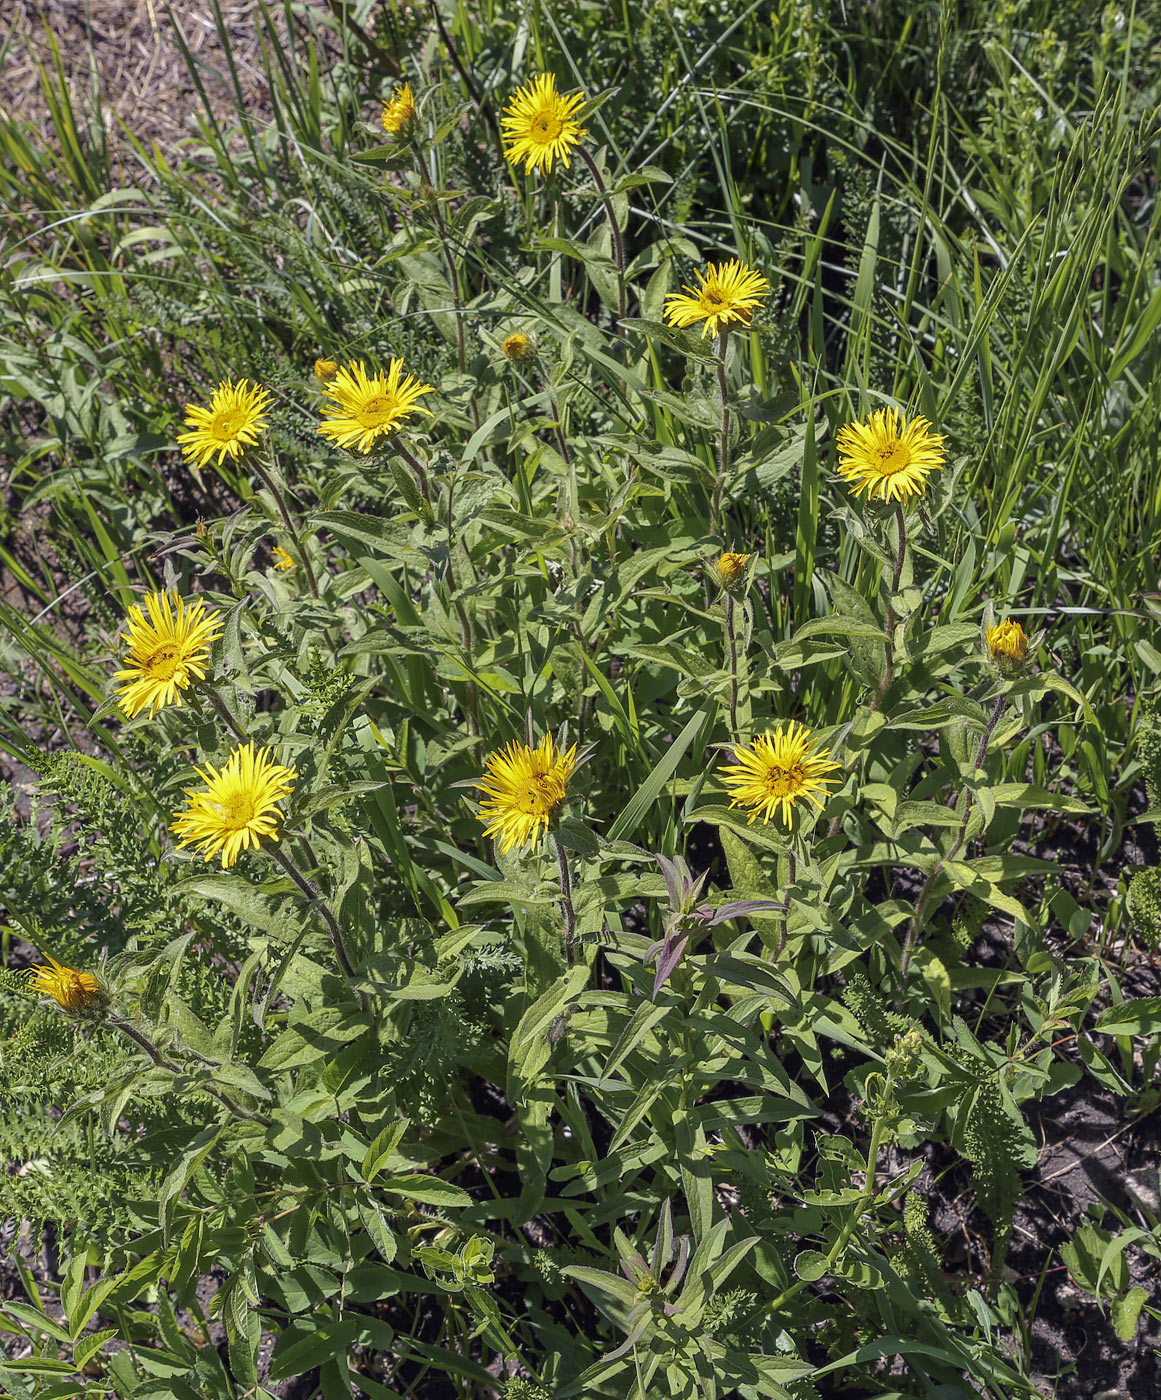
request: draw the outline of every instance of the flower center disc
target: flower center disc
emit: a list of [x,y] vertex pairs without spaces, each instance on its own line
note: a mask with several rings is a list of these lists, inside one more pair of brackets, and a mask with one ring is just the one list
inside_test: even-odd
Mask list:
[[559,796],[556,783],[546,775],[536,775],[529,780],[529,784],[521,798],[521,808],[526,814],[534,816],[547,815],[556,806]]
[[237,408],[224,411],[215,416],[211,430],[212,435],[219,441],[228,441],[234,439],[245,422],[245,414]]
[[151,678],[168,681],[173,677],[177,669],[180,658],[179,649],[175,644],[165,644],[155,651],[143,662],[143,669],[147,671]]
[[255,805],[247,793],[237,793],[221,803],[221,817],[223,825],[231,831],[241,830],[251,822],[255,815]]
[[548,110],[542,110],[533,117],[532,128],[538,138],[547,142],[559,137],[563,129],[563,122],[552,112]]
[[802,784],[803,778],[802,768],[797,765],[791,768],[786,769],[775,766],[768,769],[766,777],[766,782],[773,796],[780,797],[798,791]]
[[875,449],[878,458],[877,469],[880,474],[885,476],[893,474],[909,466],[910,454],[903,442],[897,438]]
[[390,420],[396,409],[395,399],[387,395],[378,395],[366,401],[353,415],[361,425],[367,428],[377,427]]
[[723,304],[723,298],[718,292],[706,290],[702,295],[703,306],[716,307]]

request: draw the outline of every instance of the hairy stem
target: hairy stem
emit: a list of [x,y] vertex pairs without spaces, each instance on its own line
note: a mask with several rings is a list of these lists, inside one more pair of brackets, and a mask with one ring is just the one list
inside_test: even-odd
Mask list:
[[[788,921],[790,904],[788,896],[786,900],[785,912],[779,922],[779,933],[774,958],[775,962],[780,957],[786,943],[788,934]],[[797,862],[794,850],[788,850],[787,890],[795,883],[797,876]]]
[[456,330],[457,344],[457,367],[461,376],[465,373],[466,359],[462,312],[462,299],[458,268],[449,243],[446,226],[427,163],[419,139],[414,139],[412,143],[423,184],[431,193],[433,221],[447,267],[454,308],[453,316]]
[[[126,1022],[117,1018],[110,1018],[108,1024],[131,1040],[143,1049],[153,1064],[178,1074],[183,1072],[182,1067],[165,1058],[147,1036]],[[266,1125],[269,1120],[237,1103],[231,1096],[216,1086],[207,1084],[198,1087],[213,1097],[237,1117]]]
[[611,199],[595,161],[582,144],[578,149],[592,176],[605,210],[609,222],[612,238],[618,285],[618,334],[625,335],[624,328],[619,324],[626,314],[625,264],[622,234]]
[[886,636],[884,670],[880,684],[870,706],[871,713],[877,711],[894,677],[894,636],[895,622],[894,599],[898,590],[905,558],[907,537],[904,513],[901,502],[895,501],[895,508],[897,524],[898,544],[886,617]]
[[717,349],[718,356],[717,375],[721,407],[721,424],[717,471],[712,492],[710,528],[711,536],[718,536],[721,523],[721,499],[727,475],[730,420],[726,366],[727,331],[723,329],[719,334]]
[[416,454],[412,453],[396,434],[391,439],[391,444],[394,449],[408,465],[416,476],[421,495],[430,508],[431,504],[430,489],[426,470]]
[[561,890],[561,906],[565,927],[566,960],[569,964],[573,963],[576,920],[572,897],[572,886],[567,854],[563,845],[554,832],[552,839],[557,857]]
[[[947,853],[936,861],[926,879],[919,896],[903,947],[900,967],[899,994],[901,998],[905,986],[910,961],[936,881],[948,862],[954,860],[963,846],[969,821],[974,804],[974,792],[966,787],[962,799],[961,820],[955,837]],[[1007,698],[1006,693],[999,696],[978,746],[973,769],[979,771],[983,767],[992,736],[1004,710]]]
[[346,950],[341,930],[335,915],[318,887],[298,870],[297,866],[279,845],[273,844],[269,850],[277,862],[307,898],[311,906],[317,909],[326,926],[332,942],[339,965],[348,978],[354,978],[354,969]]
[[253,464],[256,472],[273,498],[276,504],[286,528],[299,550],[311,595],[317,599],[319,595],[319,590],[308,552],[283,496],[271,477],[259,460],[255,458]]
[[735,626],[735,602],[732,594],[727,594],[725,610],[725,626],[730,676],[730,731],[732,740],[738,740],[738,722],[737,713],[739,688],[738,681],[738,662]]

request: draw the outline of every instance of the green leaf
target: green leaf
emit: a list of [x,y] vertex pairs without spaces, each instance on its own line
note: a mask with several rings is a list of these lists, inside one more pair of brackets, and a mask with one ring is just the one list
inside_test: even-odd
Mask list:
[[1133,1339],[1137,1331],[1141,1311],[1150,1296],[1147,1290],[1139,1286],[1134,1286],[1125,1294],[1115,1299],[1111,1306],[1111,1317],[1116,1334],[1121,1341],[1128,1343]]
[[655,804],[674,775],[682,757],[696,738],[700,740],[703,730],[708,730],[717,712],[717,701],[710,700],[688,720],[685,726],[668,747],[664,755],[632,797],[613,824],[606,837],[609,841],[627,839],[634,833],[648,811]]
[[1110,1035],[1150,1035],[1161,1031],[1161,997],[1156,996],[1125,1001],[1106,1008],[1098,1017],[1093,1029]]

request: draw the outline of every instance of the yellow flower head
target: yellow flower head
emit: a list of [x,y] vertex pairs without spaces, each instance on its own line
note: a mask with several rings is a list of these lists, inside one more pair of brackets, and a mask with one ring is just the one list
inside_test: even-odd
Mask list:
[[514,332],[503,340],[501,348],[506,358],[511,361],[522,361],[530,355],[534,348],[532,341],[528,336],[520,332]]
[[334,377],[339,369],[338,363],[332,360],[321,358],[316,358],[313,369],[314,376],[324,382]]
[[711,566],[723,587],[727,589],[732,588],[744,576],[747,565],[752,555],[748,553],[725,552]]
[[1029,640],[1022,626],[1019,622],[1009,618],[985,629],[985,636],[991,660],[1002,667],[1025,661],[1028,653]]
[[524,160],[526,173],[536,169],[551,173],[553,161],[558,158],[568,169],[571,151],[579,146],[587,132],[574,120],[574,113],[584,102],[583,92],[566,96],[557,92],[554,74],[540,74],[514,94],[505,108],[501,123],[506,158],[513,163]]
[[696,273],[700,286],[696,289],[685,285],[686,296],[677,292],[666,299],[664,314],[671,325],[682,329],[704,320],[702,336],[717,333],[719,326],[726,327],[734,323],[748,324],[752,313],[769,291],[769,284],[766,278],[735,258],[723,265],[708,264],[704,275],[699,269]]
[[267,391],[243,378],[235,383],[229,380],[220,383],[212,396],[209,409],[187,404],[185,424],[191,431],[178,434],[176,440],[182,447],[183,454],[199,468],[204,467],[216,453],[219,465],[228,454],[234,460],[241,456],[245,448],[256,444],[260,432],[266,425],[265,413],[272,398]]
[[943,469],[946,459],[944,435],[934,433],[928,420],[921,416],[909,421],[893,407],[872,412],[866,422],[846,424],[837,435],[838,470],[856,496],[866,491],[868,498],[903,500],[925,493],[927,473]]
[[391,98],[385,101],[381,116],[382,126],[387,133],[394,135],[404,132],[415,116],[415,103],[413,94],[409,83],[405,83],[402,88],[396,88]]
[[828,775],[841,766],[828,759],[829,749],[813,750],[810,730],[791,721],[785,730],[781,725],[745,746],[733,749],[736,765],[725,765],[720,768],[731,796],[730,806],[750,808],[749,823],[753,823],[760,814],[766,823],[780,807],[783,824],[792,826],[794,805],[803,797],[821,809],[826,796],[826,785],[837,780]]
[[480,816],[485,822],[485,835],[498,837],[501,852],[533,842],[542,827],[546,830],[566,798],[568,782],[576,768],[576,744],[566,752],[554,751],[552,736],[547,734],[536,749],[515,741],[488,757],[483,778],[476,785],[488,798],[481,803]]
[[340,447],[350,447],[367,453],[379,437],[392,434],[400,423],[414,412],[431,413],[416,403],[420,396],[435,391],[410,374],[401,379],[403,361],[393,357],[388,372],[378,371],[372,376],[368,375],[362,362],[352,362],[339,370],[323,394],[334,402],[325,404],[319,432]]
[[275,567],[281,571],[288,571],[292,570],[296,567],[296,563],[290,554],[280,546],[275,545],[272,551]]
[[178,846],[198,845],[204,858],[211,859],[220,852],[223,869],[233,866],[240,852],[250,847],[258,848],[263,837],[278,841],[277,823],[284,816],[276,804],[291,791],[298,772],[293,768],[276,764],[271,748],[255,750],[252,742],[236,748],[219,771],[207,762],[205,769],[194,768],[206,785],[205,790],[185,790],[188,802],[184,810],[176,814],[170,829],[181,837]]
[[125,640],[129,646],[125,669],[114,672],[114,679],[128,683],[116,689],[122,710],[131,719],[147,706],[152,716],[163,704],[181,704],[180,690],[187,689],[191,681],[205,679],[210,643],[222,635],[217,611],[207,611],[205,603],[199,600],[188,605],[175,593],[156,592],[144,596],[145,611],[138,605],[130,605]]
[[107,997],[100,979],[94,975],[59,964],[50,956],[46,954],[48,965],[39,965],[29,969],[30,982],[34,991],[50,997],[68,1012],[83,1013],[104,1007]]

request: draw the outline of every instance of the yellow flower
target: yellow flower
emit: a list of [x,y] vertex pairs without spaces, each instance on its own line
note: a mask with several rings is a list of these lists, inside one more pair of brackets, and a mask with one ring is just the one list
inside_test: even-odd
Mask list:
[[726,327],[736,322],[749,324],[752,312],[769,292],[768,279],[736,259],[724,264],[708,264],[704,274],[699,270],[695,273],[701,285],[696,289],[686,285],[684,289],[690,295],[672,294],[666,300],[664,313],[670,324],[680,328],[690,327],[700,320],[706,321],[701,335],[716,334],[719,326]]
[[528,357],[533,351],[533,344],[529,337],[520,332],[514,332],[503,340],[501,348],[506,358],[511,361],[520,361]]
[[502,853],[535,840],[541,827],[546,830],[566,797],[568,782],[576,767],[576,744],[566,752],[555,751],[551,735],[546,735],[536,749],[515,741],[488,757],[483,778],[475,785],[488,797],[481,805],[480,816],[485,822],[485,835],[498,837]]
[[129,682],[116,690],[122,710],[131,719],[148,706],[152,716],[165,704],[181,704],[180,690],[187,689],[192,679],[205,679],[210,643],[222,635],[217,611],[207,611],[205,603],[199,600],[188,605],[179,595],[158,592],[145,595],[144,601],[147,618],[138,604],[128,609],[128,626],[124,637],[129,647],[125,669],[114,672],[114,679]]
[[324,421],[320,424],[319,432],[340,447],[356,447],[364,453],[369,452],[377,438],[393,433],[401,422],[414,412],[431,413],[416,403],[420,396],[435,391],[410,374],[401,379],[403,361],[393,357],[388,373],[378,371],[369,378],[362,362],[352,362],[339,370],[323,393],[335,402],[323,406]]
[[405,83],[402,88],[396,88],[391,98],[385,101],[381,117],[382,125],[386,132],[394,135],[405,131],[415,114],[415,106],[414,97],[409,83]]
[[1020,622],[1010,619],[1005,619],[998,624],[986,628],[985,635],[991,659],[1000,664],[1023,661],[1027,657],[1029,642]]
[[743,576],[751,556],[749,553],[726,552],[722,554],[712,566],[713,570],[717,575],[723,587],[728,589],[734,586]]
[[209,409],[187,404],[185,424],[191,431],[179,434],[176,439],[184,454],[199,468],[205,466],[216,452],[219,465],[228,454],[233,460],[240,457],[245,448],[256,444],[260,432],[266,425],[265,413],[272,398],[267,391],[243,378],[235,383],[229,380],[220,383],[212,396]]
[[567,170],[570,160],[570,152],[579,146],[586,133],[574,119],[574,113],[584,102],[583,92],[565,96],[557,92],[554,74],[540,74],[514,94],[505,108],[501,123],[506,157],[512,164],[524,160],[526,173],[536,169],[550,173],[553,161],[559,158]]
[[49,996],[64,1009],[71,1012],[87,1012],[105,1003],[106,997],[100,980],[94,975],[59,964],[47,954],[48,965],[38,965],[28,970],[32,987],[38,993]]
[[339,369],[338,363],[332,360],[321,358],[316,358],[313,369],[314,374],[320,381],[326,381],[334,377]]
[[278,570],[285,571],[293,570],[296,566],[295,561],[289,553],[280,546],[275,545],[272,552],[274,560],[275,566]]
[[181,837],[178,846],[197,845],[206,860],[220,852],[223,869],[233,866],[239,854],[250,846],[257,848],[264,837],[277,841],[276,823],[284,815],[276,804],[291,791],[297,775],[296,769],[276,764],[271,748],[255,750],[252,742],[236,748],[219,771],[207,762],[205,770],[194,768],[206,785],[205,791],[184,790],[189,801],[185,809],[176,814],[170,829]]
[[934,433],[928,420],[922,416],[909,421],[893,407],[872,412],[866,422],[846,424],[837,435],[838,470],[856,495],[866,492],[869,498],[903,500],[925,492],[927,473],[943,469],[946,459],[944,435]]
[[820,809],[827,794],[825,785],[837,781],[828,775],[841,766],[828,759],[829,749],[813,750],[810,730],[791,721],[785,731],[781,725],[745,746],[733,750],[736,765],[725,765],[720,768],[731,796],[730,807],[749,807],[751,825],[760,814],[766,823],[780,807],[783,823],[791,827],[794,807],[800,798],[806,798]]

